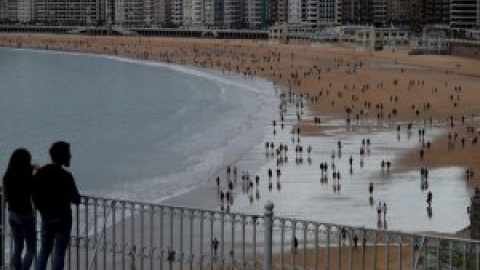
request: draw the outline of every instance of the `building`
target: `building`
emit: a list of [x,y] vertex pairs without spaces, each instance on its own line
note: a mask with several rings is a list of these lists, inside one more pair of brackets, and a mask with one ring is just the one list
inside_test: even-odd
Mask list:
[[171,2],[170,8],[171,12],[171,20],[172,26],[181,26],[183,23],[183,0],[170,0]]
[[183,3],[183,10],[182,14],[183,18],[182,19],[184,28],[185,27],[202,27],[204,24],[204,1],[202,0],[184,0]]
[[387,16],[388,20],[387,22],[388,26],[405,26],[409,25],[410,21],[409,16],[410,7],[409,9],[409,0],[390,0],[388,1],[387,2]]
[[480,26],[480,21],[479,15],[480,3],[476,0],[450,0],[450,27],[455,28],[475,28]]
[[153,4],[153,25],[159,27],[166,27],[172,25],[171,8],[171,1],[169,0],[155,0]]
[[17,22],[26,24],[31,23],[34,19],[34,11],[33,2],[30,0],[2,0],[0,4],[0,21],[4,21]]
[[245,2],[242,0],[223,0],[223,26],[227,28],[244,28],[245,26],[245,22],[244,17],[245,5],[244,7]]
[[312,28],[316,28],[334,25],[337,25],[341,23],[341,1],[337,0],[306,0],[306,24]]
[[288,4],[289,0],[271,0],[270,7],[270,20],[269,25],[273,25],[276,23],[287,23],[288,21],[289,8]]
[[267,9],[267,1],[263,0],[246,0],[245,3],[245,19],[246,27],[248,28],[255,29],[259,29],[266,25],[266,15],[265,13]]
[[450,0],[426,0],[425,3],[425,23],[428,24],[437,24],[448,25],[450,20]]
[[364,24],[371,23],[370,12],[370,5],[372,0],[342,0],[341,4],[342,10],[341,8],[342,16],[341,14],[342,24]]
[[370,8],[368,12],[368,21],[379,27],[388,25],[389,21],[389,14],[388,9],[387,0],[371,0],[371,2],[369,6]]
[[287,14],[288,19],[287,24],[297,25],[305,23],[306,11],[306,4],[304,0],[289,0],[287,1],[288,5],[288,16]]
[[52,25],[96,25],[104,20],[102,9],[102,4],[97,0],[35,0],[33,6],[35,11],[34,14],[34,20],[43,24]]

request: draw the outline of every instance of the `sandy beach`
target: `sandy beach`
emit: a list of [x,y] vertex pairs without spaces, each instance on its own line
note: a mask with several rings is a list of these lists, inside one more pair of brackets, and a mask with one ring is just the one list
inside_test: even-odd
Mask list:
[[[377,120],[387,124],[394,131],[396,127],[406,132],[409,123],[414,127],[411,131],[415,134],[421,125],[434,125],[444,130],[445,135],[438,136],[432,141],[425,141],[418,147],[397,157],[393,171],[418,170],[422,167],[437,168],[456,166],[476,172],[480,165],[479,152],[476,144],[477,138],[476,125],[477,117],[480,113],[480,97],[474,88],[480,81],[480,71],[477,60],[451,56],[410,56],[407,51],[393,50],[375,51],[326,45],[316,46],[305,44],[270,44],[265,41],[202,40],[167,38],[119,37],[31,34],[4,34],[0,35],[0,46],[70,51],[123,56],[141,59],[184,64],[217,69],[227,73],[238,73],[248,77],[252,76],[266,78],[303,98],[301,103],[309,108],[311,115],[300,120],[298,125],[302,136],[322,136],[329,128],[322,125],[314,125],[314,117],[328,116],[338,119],[349,119],[353,128],[367,127]],[[211,208],[217,202],[194,199],[203,196],[184,196],[170,201],[174,203],[202,205]],[[466,183],[472,191],[478,184],[480,179],[473,174]],[[212,186],[204,189],[212,191]]]
[[[123,56],[140,59],[190,65],[220,70],[224,73],[238,73],[246,78],[259,77],[272,81],[284,90],[284,101],[290,104],[289,111],[281,111],[270,128],[276,132],[266,139],[282,143],[301,137],[305,153],[308,142],[316,143],[315,138],[325,137],[331,146],[314,151],[313,160],[330,160],[331,149],[337,149],[337,140],[344,139],[344,156],[353,155],[356,163],[363,158],[359,153],[363,147],[357,137],[345,138],[342,130],[337,132],[338,125],[359,135],[388,132],[393,138],[403,136],[398,145],[404,145],[403,137],[414,137],[418,142],[396,151],[397,155],[388,160],[394,164],[388,173],[397,174],[419,172],[421,168],[440,170],[453,167],[461,170],[460,179],[451,179],[453,186],[465,186],[470,195],[480,182],[476,173],[480,171],[480,154],[477,143],[477,128],[480,111],[480,97],[475,86],[480,85],[480,70],[478,60],[449,56],[410,56],[407,51],[393,50],[376,51],[327,45],[291,44],[275,44],[264,41],[239,41],[227,40],[127,37],[119,37],[31,34],[9,34],[1,33],[0,46],[6,47],[43,49]],[[167,200],[167,204],[219,209],[218,189],[213,178],[212,182],[181,196]],[[316,162],[314,173],[312,169],[305,170],[285,169],[282,177],[308,178],[315,174],[319,179],[320,171]],[[374,155],[365,166],[378,172],[378,178],[385,179],[380,164],[383,157]],[[273,159],[260,170],[265,171],[277,161],[277,167],[283,169],[275,154],[271,154]],[[235,199],[237,205],[248,205],[248,198],[253,194],[243,196]],[[221,172],[221,189],[226,189],[226,172]],[[345,180],[349,166],[338,166]],[[394,147],[387,141],[378,145],[379,149]],[[282,178],[283,190],[289,190],[289,181]],[[357,186],[366,194],[367,184],[363,182]],[[253,149],[258,156],[264,156],[264,149]],[[347,258],[349,250],[342,248],[342,257]],[[344,183],[342,189],[343,194],[350,192]],[[441,214],[437,222],[448,222]],[[268,193],[266,184],[261,190],[262,194]],[[255,209],[262,208],[264,204],[258,203]],[[280,181],[270,181],[275,185],[279,185]],[[240,161],[239,167],[249,162]],[[285,123],[285,129],[276,126]],[[386,228],[386,221],[379,227]],[[310,265],[311,257],[307,256]]]

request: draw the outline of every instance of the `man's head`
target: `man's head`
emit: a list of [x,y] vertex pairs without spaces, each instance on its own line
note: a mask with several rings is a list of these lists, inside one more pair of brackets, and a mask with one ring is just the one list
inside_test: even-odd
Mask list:
[[67,142],[61,141],[59,141],[54,143],[51,147],[49,151],[53,163],[54,163],[61,166],[69,167],[71,158],[70,147],[70,146]]

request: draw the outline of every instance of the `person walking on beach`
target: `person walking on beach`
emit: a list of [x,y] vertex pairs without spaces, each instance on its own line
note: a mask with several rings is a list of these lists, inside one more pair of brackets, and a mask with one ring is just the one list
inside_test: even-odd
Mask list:
[[297,254],[298,252],[298,239],[295,237],[297,236],[293,236],[292,242],[293,254]]
[[217,251],[219,246],[219,242],[217,238],[215,236],[214,239],[212,241],[212,246],[214,254],[214,256],[217,256]]
[[429,208],[430,208],[432,203],[433,195],[431,191],[428,191],[427,196],[427,203]]
[[[3,183],[5,195],[5,200],[8,205],[9,215],[9,222],[12,234],[13,242],[13,252],[11,255],[11,262],[15,270],[29,270],[36,252],[36,220],[35,215],[31,201],[32,201],[33,175],[34,168],[31,163],[31,154],[25,148],[18,148],[12,154],[3,179]],[[22,259],[24,244],[26,244],[26,252]]]
[[69,244],[72,225],[72,213],[70,204],[80,204],[80,195],[78,191],[73,177],[71,173],[64,169],[64,167],[69,167],[71,158],[70,146],[67,142],[59,141],[52,145],[49,152],[51,157],[52,163],[45,166],[38,170],[35,176],[33,197],[35,205],[39,211],[42,217],[41,232],[41,247],[36,264],[36,270],[45,270],[48,260],[53,248],[52,265],[52,270],[63,270],[64,264],[66,250]]
[[379,220],[381,219],[382,206],[380,201],[379,203],[376,210],[377,210],[378,221]]

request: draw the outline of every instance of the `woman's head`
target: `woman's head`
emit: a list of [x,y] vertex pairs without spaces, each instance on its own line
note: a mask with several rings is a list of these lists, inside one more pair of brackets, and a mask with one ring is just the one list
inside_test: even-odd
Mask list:
[[32,170],[31,159],[31,155],[28,150],[27,150],[23,148],[17,148],[12,154],[7,168],[6,175],[13,173],[14,175],[15,173],[30,172],[30,174]]

